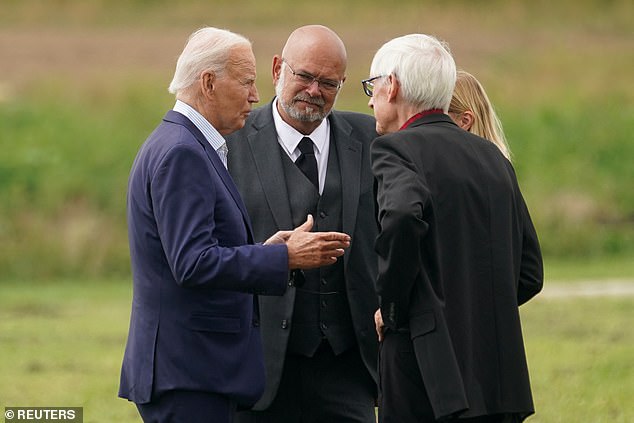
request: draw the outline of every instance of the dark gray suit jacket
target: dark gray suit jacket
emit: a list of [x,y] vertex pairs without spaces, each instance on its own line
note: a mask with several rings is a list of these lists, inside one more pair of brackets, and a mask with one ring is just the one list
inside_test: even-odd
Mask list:
[[[377,357],[378,345],[373,316],[378,306],[374,285],[376,274],[376,257],[373,247],[377,230],[369,148],[369,144],[376,136],[374,119],[370,116],[358,113],[332,111],[328,118],[331,126],[331,148],[337,148],[342,181],[343,221],[343,232],[350,234],[352,238],[351,246],[343,256],[346,288],[349,300],[354,329],[364,363],[376,382],[377,376]],[[252,221],[255,241],[263,241],[277,231],[293,229],[293,225],[279,146],[272,113],[272,102],[252,112],[243,129],[227,137],[229,152],[229,170],[243,198]],[[261,330],[263,339],[266,373],[266,386],[264,395],[256,405],[255,410],[266,409],[275,398],[282,373],[293,314],[295,289],[289,289],[283,297],[271,298],[260,298]]]

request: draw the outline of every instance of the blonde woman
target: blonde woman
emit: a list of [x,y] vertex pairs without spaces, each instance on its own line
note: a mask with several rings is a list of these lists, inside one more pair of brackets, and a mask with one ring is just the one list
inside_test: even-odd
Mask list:
[[491,141],[499,148],[504,156],[511,161],[511,153],[504,134],[501,123],[484,89],[478,80],[468,72],[461,70],[457,72],[457,78],[448,113],[457,125],[469,132],[473,133]]

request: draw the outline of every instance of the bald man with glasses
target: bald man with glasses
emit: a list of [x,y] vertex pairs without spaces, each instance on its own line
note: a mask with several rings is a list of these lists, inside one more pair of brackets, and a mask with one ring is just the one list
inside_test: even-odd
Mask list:
[[335,264],[314,270],[292,272],[285,295],[274,299],[261,297],[259,302],[266,371],[265,394],[250,412],[238,413],[238,422],[304,423],[308,422],[375,423],[376,371],[378,343],[374,331],[373,315],[379,305],[373,288],[377,270],[373,244],[377,233],[369,145],[376,136],[374,119],[370,115],[332,110],[345,78],[347,58],[343,42],[331,29],[317,25],[300,27],[291,34],[281,54],[274,56],[272,70],[277,95],[271,103],[252,112],[244,128],[228,137],[230,171],[242,195],[252,220],[256,240],[264,240],[267,234],[298,225],[311,213],[315,218],[314,231],[340,230],[352,236],[351,246]]

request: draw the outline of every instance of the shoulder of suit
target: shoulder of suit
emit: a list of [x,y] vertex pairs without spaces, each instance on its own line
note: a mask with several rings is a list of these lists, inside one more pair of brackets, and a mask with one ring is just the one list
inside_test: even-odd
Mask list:
[[368,114],[357,112],[350,111],[346,111],[332,110],[331,114],[335,119],[339,118],[351,122],[361,122],[370,123],[368,122],[374,123],[375,121],[374,117]]
[[376,127],[376,122],[373,116],[357,112],[345,111],[337,111],[333,110],[331,113],[331,122],[336,128],[338,124],[344,127],[348,125],[354,130],[362,133],[366,136],[371,136],[372,139],[377,136],[375,131]]
[[371,149],[375,150],[378,149],[386,149],[390,150],[394,149],[399,150],[405,148],[408,143],[407,140],[411,139],[412,134],[405,131],[397,131],[395,132],[389,133],[377,136],[371,143]]

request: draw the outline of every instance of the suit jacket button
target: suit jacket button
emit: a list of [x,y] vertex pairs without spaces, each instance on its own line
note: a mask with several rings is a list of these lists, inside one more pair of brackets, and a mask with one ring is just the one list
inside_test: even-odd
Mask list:
[[253,319],[252,323],[253,327],[259,327],[260,325],[260,324],[259,320],[255,319]]
[[319,215],[322,219],[327,217],[327,213],[323,211],[320,211]]
[[281,323],[281,328],[283,329],[287,329],[288,327],[288,321],[287,319],[283,319]]

